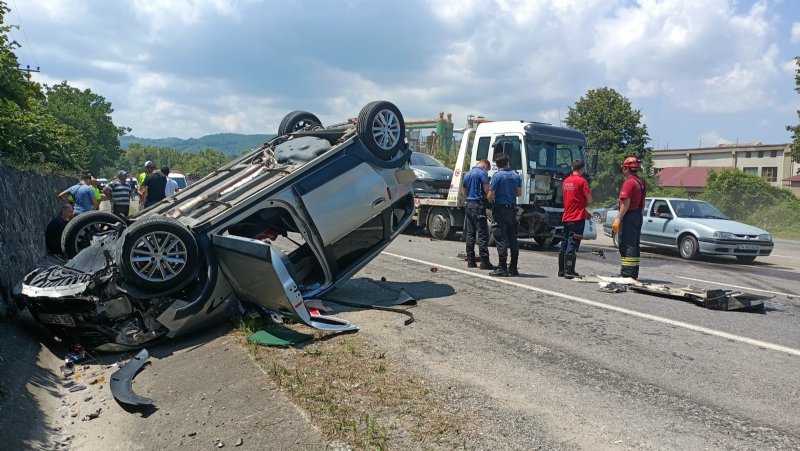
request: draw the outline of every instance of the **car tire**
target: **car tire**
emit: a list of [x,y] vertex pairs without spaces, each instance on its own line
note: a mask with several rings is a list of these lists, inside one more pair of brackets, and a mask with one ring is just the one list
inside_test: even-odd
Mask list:
[[750,264],[754,262],[756,258],[756,256],[751,256],[740,255],[736,256],[736,258],[739,263],[746,264]]
[[451,240],[455,235],[455,231],[450,220],[450,215],[445,208],[434,208],[429,212],[427,219],[427,226],[428,232],[432,238],[439,240]]
[[403,116],[395,105],[387,101],[374,101],[363,107],[358,116],[357,123],[357,134],[368,150],[381,160],[390,161],[405,145],[405,126]]
[[119,217],[109,212],[97,211],[85,212],[73,217],[67,224],[61,236],[61,247],[64,254],[67,258],[73,258],[83,249],[89,246],[93,237],[113,230],[113,225],[124,221]]
[[115,250],[115,262],[122,278],[131,285],[150,292],[162,292],[178,287],[196,274],[200,258],[197,242],[193,233],[186,227],[174,219],[160,216],[138,220],[128,228],[117,243]]
[[603,220],[602,216],[598,213],[593,213],[592,215],[592,219],[597,223],[602,223],[603,221]]
[[680,238],[679,245],[679,252],[682,258],[689,260],[694,260],[698,258],[699,254],[699,244],[697,240],[694,236],[690,234],[686,234]]
[[613,247],[619,249],[619,238],[617,233],[612,232],[612,235],[611,235]]
[[321,127],[321,122],[318,117],[311,113],[304,111],[292,111],[285,116],[281,122],[278,129],[278,135],[281,136],[302,130],[308,127],[315,127],[313,126]]

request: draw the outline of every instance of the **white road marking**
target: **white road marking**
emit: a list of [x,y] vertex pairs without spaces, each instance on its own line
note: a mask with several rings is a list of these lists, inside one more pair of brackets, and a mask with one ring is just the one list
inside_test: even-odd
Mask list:
[[494,277],[444,265],[384,251],[383,254],[404,260],[408,260],[433,267],[442,268],[473,277],[481,278],[495,282],[570,300],[595,307],[614,311],[628,315],[651,320],[665,324],[715,336],[722,338],[739,342],[796,356],[800,356],[800,349],[793,348],[740,336],[683,322],[606,304],[578,297],[516,282],[503,278]]
[[694,281],[719,285],[753,291],[763,292],[767,293],[774,294],[791,297],[796,297],[800,296],[800,294],[792,294],[779,292],[760,289],[748,287],[734,285],[727,283],[722,283],[705,280],[685,277],[680,276],[676,276],[677,278]]

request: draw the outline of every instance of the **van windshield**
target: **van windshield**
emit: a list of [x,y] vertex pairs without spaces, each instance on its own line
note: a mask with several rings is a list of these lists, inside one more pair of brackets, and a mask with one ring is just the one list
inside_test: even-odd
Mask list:
[[585,155],[582,146],[574,144],[566,144],[542,141],[533,139],[533,137],[526,135],[526,142],[528,162],[529,169],[544,169],[555,170],[566,173],[571,172],[571,166],[574,160],[585,160]]

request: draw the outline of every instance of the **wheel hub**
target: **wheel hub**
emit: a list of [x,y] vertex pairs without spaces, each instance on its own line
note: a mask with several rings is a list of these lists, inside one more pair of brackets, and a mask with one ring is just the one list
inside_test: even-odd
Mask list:
[[373,136],[379,147],[387,150],[393,148],[401,138],[400,133],[401,125],[397,117],[392,111],[384,109],[378,112],[373,120],[372,127]]

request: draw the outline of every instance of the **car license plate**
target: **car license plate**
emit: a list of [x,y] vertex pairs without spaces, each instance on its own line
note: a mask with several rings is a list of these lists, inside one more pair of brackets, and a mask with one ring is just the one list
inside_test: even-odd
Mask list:
[[758,250],[759,248],[759,246],[754,244],[739,244],[738,246],[737,244],[737,249],[746,250]]
[[75,323],[71,316],[66,314],[37,314],[39,320],[43,323],[59,325],[71,327],[75,327]]

